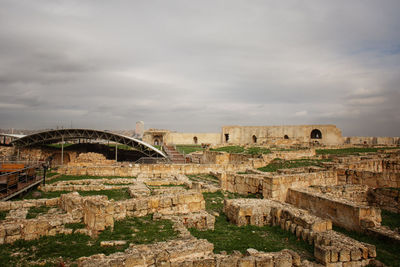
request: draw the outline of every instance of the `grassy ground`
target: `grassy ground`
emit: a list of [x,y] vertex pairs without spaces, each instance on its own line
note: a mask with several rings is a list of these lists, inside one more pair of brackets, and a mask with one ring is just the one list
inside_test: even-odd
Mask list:
[[212,175],[208,174],[193,174],[191,175],[186,175],[189,179],[189,180],[193,181],[204,182],[211,182],[217,184],[219,184],[219,182],[218,178]]
[[374,237],[368,236],[364,234],[346,230],[342,228],[334,226],[333,229],[359,241],[371,244],[376,246],[377,252],[377,259],[382,262],[388,266],[398,267],[400,260],[400,246],[395,245],[386,241],[384,241]]
[[52,177],[56,175],[58,175],[58,173],[56,172],[46,172],[46,178],[48,178]]
[[177,149],[179,153],[183,154],[187,154],[198,151],[202,151],[205,149],[200,145],[176,145],[176,149]]
[[244,197],[237,194],[224,194],[220,192],[214,193],[203,193],[206,201],[206,209],[209,211],[214,211],[220,213],[220,216],[216,218],[215,230],[200,231],[196,229],[190,229],[190,231],[196,238],[203,238],[214,244],[214,252],[226,251],[230,253],[234,250],[238,250],[243,253],[249,248],[254,248],[258,250],[271,252],[275,251],[279,251],[286,248],[296,250],[303,258],[313,259],[313,247],[304,242],[297,239],[296,236],[277,227],[267,226],[262,227],[250,226],[239,227],[228,222],[227,218],[222,211],[224,198],[231,198]]
[[123,178],[130,179],[134,179],[137,177],[130,177],[110,176],[103,177],[99,176],[90,176],[86,175],[82,176],[62,175],[58,177],[48,181],[46,181],[47,184],[51,184],[60,181],[69,181],[74,180],[93,179],[108,179]]
[[232,153],[241,153],[255,155],[263,154],[267,154],[271,153],[271,150],[263,147],[252,147],[245,149],[244,147],[240,146],[224,146],[226,147],[222,147],[214,149],[210,149],[210,151],[214,151]]
[[9,211],[0,211],[0,220],[4,220],[8,212]]
[[50,208],[50,207],[45,206],[42,206],[38,207],[31,207],[28,211],[26,218],[26,219],[30,219],[35,218],[40,214],[47,213]]
[[[39,239],[30,241],[19,240],[12,244],[0,245],[0,260],[1,266],[28,266],[26,265],[55,266],[60,262],[60,256],[62,262],[71,263],[78,258],[84,256],[88,256],[100,253],[109,254],[127,249],[129,243],[142,244],[146,244],[168,240],[176,238],[177,234],[172,227],[172,222],[167,220],[153,221],[149,215],[145,217],[137,218],[130,217],[120,221],[115,222],[114,231],[106,230],[98,235],[98,239],[93,239],[85,235],[79,234],[48,236]],[[109,240],[124,240],[128,242],[126,246],[106,248],[100,247],[100,242]]]
[[389,149],[397,149],[400,147],[394,147],[374,148],[359,148],[355,147],[353,148],[333,149],[318,149],[316,150],[316,154],[321,155],[327,154],[332,155],[357,155],[360,153],[377,152],[378,150]]
[[[128,189],[116,189],[112,190],[108,190],[90,191],[78,191],[78,193],[82,196],[104,195],[108,196],[108,199],[121,200],[127,199],[131,198],[127,190]],[[16,201],[26,199],[31,199],[50,198],[54,198],[58,197],[62,194],[66,194],[71,192],[67,191],[60,191],[44,192],[37,190],[33,190],[23,197],[15,198],[11,200]],[[38,191],[42,194],[38,197],[34,197],[33,195],[35,191]]]
[[289,160],[275,159],[271,162],[271,163],[263,167],[257,169],[264,172],[275,172],[279,169],[297,168],[302,167],[315,166],[319,167],[323,167],[322,161],[323,162],[328,160],[308,159]]
[[388,226],[389,228],[393,230],[396,228],[400,228],[400,214],[395,213],[383,210],[381,210],[382,221],[382,225]]

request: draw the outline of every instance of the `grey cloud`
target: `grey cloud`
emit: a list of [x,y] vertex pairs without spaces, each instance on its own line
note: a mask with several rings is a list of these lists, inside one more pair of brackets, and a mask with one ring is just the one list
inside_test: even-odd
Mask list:
[[399,135],[400,125],[399,111],[400,43],[400,17],[396,14],[400,7],[399,1],[348,1],[344,4],[324,1],[210,1],[190,2],[181,0],[133,2],[121,1],[20,1],[0,0],[0,128],[53,128],[62,124],[105,129],[132,129],[136,120],[144,120],[147,127],[156,127],[189,132],[219,131],[222,125],[269,125],[319,123],[336,123],[346,135]]

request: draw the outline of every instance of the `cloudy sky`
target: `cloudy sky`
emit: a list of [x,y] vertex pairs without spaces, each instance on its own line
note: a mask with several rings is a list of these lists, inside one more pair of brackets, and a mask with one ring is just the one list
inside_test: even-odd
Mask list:
[[95,0],[91,1],[29,0],[0,0],[0,128],[17,128],[34,129],[63,127],[81,127],[103,129],[134,129],[136,120],[144,120],[146,128],[163,128],[186,132],[219,132],[222,125],[335,124],[342,129],[343,135],[386,136],[400,136],[400,0],[355,1],[287,0],[283,1],[253,0],[149,1]]

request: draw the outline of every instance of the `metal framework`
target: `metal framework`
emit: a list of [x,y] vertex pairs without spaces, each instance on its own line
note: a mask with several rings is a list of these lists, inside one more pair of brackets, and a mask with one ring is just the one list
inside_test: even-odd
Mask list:
[[130,137],[110,132],[91,129],[60,129],[54,130],[46,131],[25,136],[21,138],[15,140],[10,142],[17,147],[23,147],[41,144],[57,143],[57,142],[75,139],[94,139],[111,141],[129,146],[136,150],[141,152],[148,157],[160,157],[168,158],[163,152],[152,146],[140,140]]

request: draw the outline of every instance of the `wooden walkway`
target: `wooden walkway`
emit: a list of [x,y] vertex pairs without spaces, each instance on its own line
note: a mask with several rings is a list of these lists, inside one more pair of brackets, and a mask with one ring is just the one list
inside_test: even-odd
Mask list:
[[2,163],[0,166],[0,201],[4,201],[18,195],[32,187],[33,187],[39,184],[43,181],[43,176],[38,174],[39,170],[41,169],[41,165],[39,164],[29,166],[25,166],[25,164],[9,163]]

